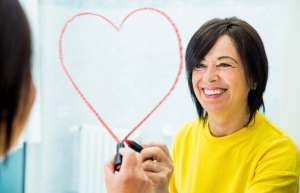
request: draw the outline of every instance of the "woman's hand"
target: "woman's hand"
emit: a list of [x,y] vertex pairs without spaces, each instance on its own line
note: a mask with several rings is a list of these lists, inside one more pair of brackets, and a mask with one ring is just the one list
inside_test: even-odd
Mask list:
[[153,184],[149,177],[143,169],[142,159],[141,155],[129,149],[120,148],[120,153],[123,157],[123,162],[121,167],[119,173],[114,173],[114,159],[110,160],[105,167],[105,178],[106,186],[108,193],[154,193],[153,188]]
[[144,148],[141,152],[141,156],[143,161],[143,168],[147,175],[151,180],[153,184],[155,192],[156,193],[168,193],[169,180],[173,171],[173,167],[169,152],[167,146],[163,144],[144,144],[143,147]]

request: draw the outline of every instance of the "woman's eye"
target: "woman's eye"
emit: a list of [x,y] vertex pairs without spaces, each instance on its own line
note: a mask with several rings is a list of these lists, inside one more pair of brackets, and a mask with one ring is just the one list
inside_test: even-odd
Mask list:
[[224,68],[228,68],[232,67],[232,65],[225,63],[221,63],[216,66],[218,67]]
[[203,69],[207,67],[203,64],[199,63],[197,63],[194,68],[197,70],[197,69],[200,70],[198,69]]

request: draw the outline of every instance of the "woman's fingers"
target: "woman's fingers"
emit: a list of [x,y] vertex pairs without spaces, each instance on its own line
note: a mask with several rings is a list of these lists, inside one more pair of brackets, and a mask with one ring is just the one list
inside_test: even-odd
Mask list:
[[114,159],[109,160],[107,163],[106,163],[104,168],[105,172],[105,177],[106,181],[110,179],[111,179],[114,174]]
[[147,160],[145,161],[144,161],[142,165],[143,165],[143,169],[148,172],[152,172],[157,173],[162,171],[163,169],[162,163],[160,163],[155,160]]
[[151,180],[154,185],[157,192],[167,192],[168,190],[168,186],[170,177],[173,171],[173,168],[172,161],[166,145],[160,144],[145,144],[142,146],[145,148],[141,151],[141,155],[143,163],[143,168],[146,173],[146,174]]
[[122,192],[123,190],[127,190],[126,192],[134,193],[147,192],[168,192],[168,187],[169,179],[172,173],[173,168],[171,159],[168,150],[166,146],[162,144],[146,144],[142,146],[145,148],[139,153],[133,151],[129,149],[121,148],[119,152],[123,157],[123,162],[120,170],[118,174],[115,173],[114,168],[114,159],[110,160],[105,166],[106,184],[109,193]]
[[156,187],[159,187],[159,185],[161,189],[166,183],[168,186],[169,180],[169,179],[166,173],[162,172],[158,173],[148,172],[146,172],[147,176],[150,178],[154,185],[156,185]]
[[146,174],[142,166],[142,160],[139,154],[128,149],[120,148],[120,153],[123,157],[123,162],[120,170],[117,174],[114,170],[114,158],[108,162],[105,166],[105,180],[107,191],[109,193],[139,193],[143,192],[152,193],[154,189],[153,184],[150,178]]
[[[121,169],[119,170],[126,172],[126,170],[130,170],[134,169],[141,168],[142,161],[141,160],[140,156],[137,155],[137,153],[131,150],[123,148],[120,148],[119,153],[123,156],[122,161]],[[126,166],[127,167],[122,167],[122,165]]]
[[141,152],[141,156],[143,161],[150,160],[148,159],[157,160],[159,162],[168,162],[169,160],[169,154],[166,153],[163,149],[158,146],[152,146],[150,147],[144,148]]
[[165,152],[165,154],[169,156],[169,154],[170,156],[169,151],[166,145],[164,144],[154,143],[150,143],[148,144],[142,144],[143,148],[156,147],[160,148],[161,150]]

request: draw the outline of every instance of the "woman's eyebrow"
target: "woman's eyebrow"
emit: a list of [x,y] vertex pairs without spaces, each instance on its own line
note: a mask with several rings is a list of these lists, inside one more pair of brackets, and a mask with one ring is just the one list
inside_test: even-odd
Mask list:
[[233,60],[236,64],[239,64],[235,59],[229,56],[221,56],[216,59],[220,60],[225,59],[229,59]]

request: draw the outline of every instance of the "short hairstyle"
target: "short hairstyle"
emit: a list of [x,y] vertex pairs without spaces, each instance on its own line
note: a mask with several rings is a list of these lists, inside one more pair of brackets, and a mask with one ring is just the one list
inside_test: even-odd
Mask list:
[[24,12],[18,0],[0,0],[0,138],[0,145],[2,153],[6,154],[12,144],[12,139],[14,131],[13,124],[19,109],[21,109],[22,102],[27,100],[31,76],[31,44],[30,27]]
[[253,27],[246,22],[236,17],[221,19],[215,18],[208,21],[199,28],[192,37],[187,47],[185,58],[186,66],[186,71],[189,89],[193,100],[195,104],[199,118],[206,120],[207,114],[197,99],[193,89],[192,78],[192,72],[196,65],[198,63],[202,60],[222,35],[228,35],[233,40],[234,44],[244,66],[246,78],[250,86],[251,84],[255,85],[256,89],[250,89],[248,97],[248,106],[250,113],[250,117],[247,124],[251,121],[255,114],[262,106],[264,111],[265,110],[263,98],[263,94],[265,90],[268,77],[268,62],[263,43],[259,35]]

